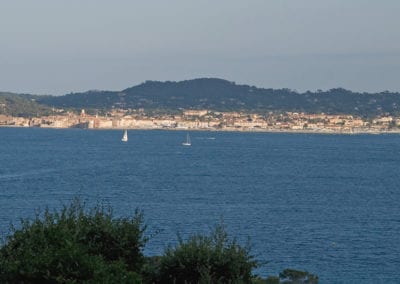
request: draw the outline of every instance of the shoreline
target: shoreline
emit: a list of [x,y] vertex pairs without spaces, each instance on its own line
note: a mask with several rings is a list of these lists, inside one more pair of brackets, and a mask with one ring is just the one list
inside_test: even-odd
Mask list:
[[358,130],[350,132],[348,131],[336,131],[328,129],[314,130],[304,130],[282,129],[241,129],[227,128],[219,129],[211,128],[207,129],[203,128],[125,128],[119,127],[105,128],[89,128],[67,127],[46,127],[9,125],[0,125],[0,128],[13,128],[48,129],[61,130],[74,129],[94,131],[110,130],[123,131],[121,130],[135,131],[139,130],[148,131],[179,131],[186,132],[184,131],[195,132],[234,132],[238,133],[242,132],[249,133],[271,133],[294,134],[314,134],[337,135],[375,135],[396,134],[400,134],[400,130],[388,130],[384,131],[364,130],[356,129]]

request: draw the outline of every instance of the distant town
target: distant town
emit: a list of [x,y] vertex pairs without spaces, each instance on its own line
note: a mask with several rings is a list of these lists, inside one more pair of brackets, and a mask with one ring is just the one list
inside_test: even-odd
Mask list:
[[323,133],[400,133],[400,117],[383,116],[367,119],[344,114],[343,115],[315,114],[291,112],[258,114],[241,112],[220,112],[208,110],[183,110],[178,114],[147,114],[144,109],[115,109],[102,115],[88,115],[83,108],[79,113],[67,112],[61,110],[55,110],[53,115],[29,118],[0,115],[0,126],[21,127],[64,128],[105,129],[154,129],[177,130],[199,130],[222,131],[253,131],[276,132],[300,132]]

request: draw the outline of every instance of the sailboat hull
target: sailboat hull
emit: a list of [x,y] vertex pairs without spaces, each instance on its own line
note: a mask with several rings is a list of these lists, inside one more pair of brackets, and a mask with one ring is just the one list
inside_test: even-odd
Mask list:
[[191,146],[191,143],[189,134],[187,134],[187,138],[186,142],[183,142],[182,145],[185,146]]

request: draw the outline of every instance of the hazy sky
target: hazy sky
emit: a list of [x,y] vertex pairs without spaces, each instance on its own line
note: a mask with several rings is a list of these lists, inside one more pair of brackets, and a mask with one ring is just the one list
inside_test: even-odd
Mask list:
[[301,91],[342,87],[358,91],[400,90],[400,0],[157,0],[19,0],[0,0],[0,90],[44,94],[61,94],[92,89],[120,90],[140,83],[146,80],[181,80],[202,77],[217,77],[261,87],[289,88]]

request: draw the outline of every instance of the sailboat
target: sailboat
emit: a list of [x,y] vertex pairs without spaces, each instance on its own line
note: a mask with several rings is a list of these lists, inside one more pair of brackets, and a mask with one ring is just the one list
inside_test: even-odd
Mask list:
[[182,145],[185,146],[191,146],[191,143],[189,133],[187,133],[187,135],[186,142],[183,142]]
[[127,130],[124,130],[124,132],[123,136],[121,140],[123,142],[127,142],[128,141],[128,137]]

